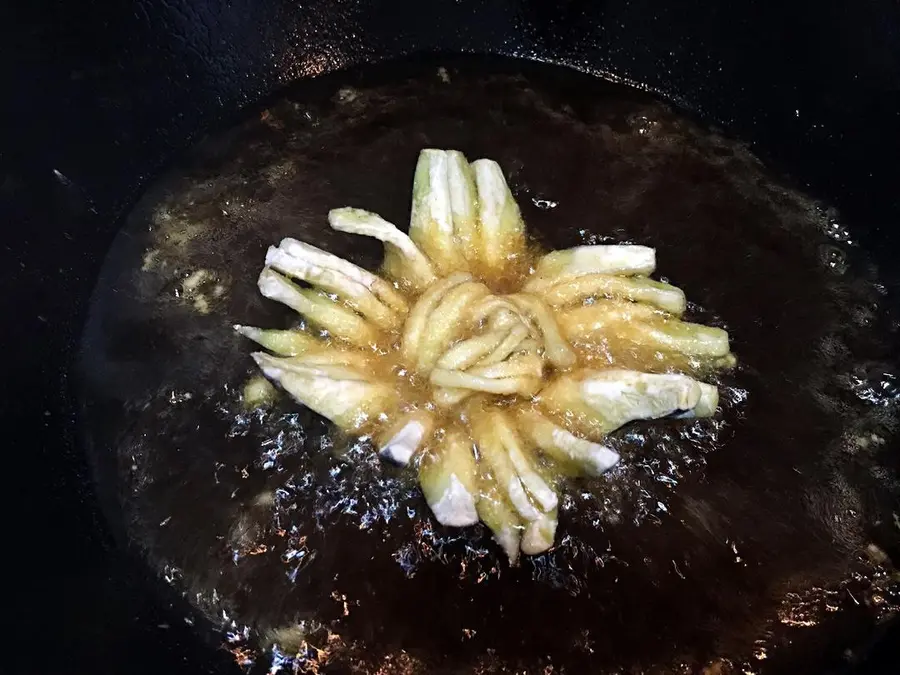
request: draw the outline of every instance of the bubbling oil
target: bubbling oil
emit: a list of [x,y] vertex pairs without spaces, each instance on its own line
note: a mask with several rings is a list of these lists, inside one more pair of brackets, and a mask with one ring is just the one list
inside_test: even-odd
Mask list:
[[[798,620],[827,632],[825,603],[841,609],[835,589],[848,588],[878,616],[900,606],[887,564],[859,562],[870,544],[890,557],[898,553],[896,456],[891,453],[897,430],[896,334],[885,311],[889,300],[858,248],[834,237],[833,214],[775,181],[743,146],[697,126],[648,96],[564,71],[533,69],[518,65],[486,74],[485,65],[386,71],[354,84],[327,78],[272,103],[264,113],[203,142],[148,191],[129,218],[104,267],[83,339],[85,422],[101,487],[117,505],[110,513],[158,571],[217,627],[238,660],[327,672],[618,672],[631,669],[678,673],[722,659],[755,672],[759,653],[786,653]],[[368,240],[335,232],[325,224],[329,208],[358,205],[400,225],[408,220],[413,166],[421,147],[457,147],[472,159],[489,156],[503,166],[538,251],[599,243],[637,243],[656,247],[659,273],[694,300],[685,319],[728,329],[740,366],[712,378],[722,395],[715,418],[630,424],[609,437],[623,462],[602,478],[574,482],[561,503],[558,545],[512,569],[481,525],[456,531],[434,524],[410,472],[381,463],[367,438],[337,436],[324,420],[282,396],[271,408],[243,410],[239,391],[254,370],[248,342],[232,332],[233,323],[279,328],[296,326],[296,316],[260,297],[254,284],[267,246],[291,235],[375,271],[382,251]],[[693,365],[660,358],[612,335],[600,346],[574,345],[588,365],[690,370]],[[397,360],[390,335],[378,366],[411,406],[426,405],[430,394]],[[504,293],[520,288],[525,266],[493,290]]]

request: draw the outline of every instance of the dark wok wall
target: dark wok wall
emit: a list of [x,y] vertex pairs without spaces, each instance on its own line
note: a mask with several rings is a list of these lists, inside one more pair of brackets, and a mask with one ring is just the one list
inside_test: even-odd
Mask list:
[[[5,471],[14,512],[3,521],[16,570],[11,613],[25,640],[12,653],[12,668],[39,672],[77,672],[92,663],[95,672],[124,672],[120,657],[139,649],[145,654],[136,664],[151,672],[178,667],[191,638],[143,593],[133,591],[122,557],[110,551],[74,442],[66,373],[88,293],[118,216],[157,169],[204,129],[233,118],[239,108],[297,78],[419,51],[492,52],[564,63],[588,71],[610,73],[642,83],[752,142],[819,196],[837,204],[889,267],[900,249],[897,157],[900,145],[900,13],[897,3],[733,2],[618,0],[397,2],[345,0],[300,3],[283,0],[86,2],[7,3],[0,12],[4,127],[0,128],[0,203],[4,364],[2,395]],[[72,660],[74,671],[29,649],[47,638]],[[175,649],[158,650],[178,633]]]

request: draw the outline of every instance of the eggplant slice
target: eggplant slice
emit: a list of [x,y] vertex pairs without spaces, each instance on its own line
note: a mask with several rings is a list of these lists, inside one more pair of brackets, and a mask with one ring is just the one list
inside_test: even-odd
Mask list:
[[[268,670],[273,659],[327,672],[685,672],[695,668],[778,673],[819,654],[822,646],[899,609],[892,564],[899,552],[896,343],[884,297],[862,250],[833,234],[833,214],[774,180],[743,146],[700,127],[642,93],[570,72],[515,64],[465,62],[437,74],[431,67],[383,67],[364,80],[326,78],[299,88],[237,127],[203,141],[149,191],[131,213],[104,266],[84,335],[81,362],[86,437],[111,517],[153,567],[224,635],[237,660]],[[322,325],[296,323],[289,310],[258,295],[256,281],[268,245],[289,237],[376,271],[384,244],[349,232],[368,223],[346,217],[340,231],[329,227],[324,214],[347,204],[361,205],[393,224],[408,222],[410,169],[422,147],[457,148],[471,158],[490,157],[502,166],[529,232],[547,251],[615,242],[656,248],[664,278],[659,286],[609,284],[606,261],[576,286],[547,282],[544,299],[575,313],[585,292],[649,297],[687,321],[727,329],[741,364],[717,376],[691,357],[658,364],[718,385],[720,412],[713,418],[630,423],[597,444],[557,448],[560,474],[569,455],[599,463],[618,452],[620,464],[602,476],[571,480],[555,511],[516,530],[508,527],[516,512],[490,483],[478,517],[495,527],[503,547],[535,550],[555,535],[555,547],[512,568],[484,525],[458,530],[437,525],[416,483],[416,474],[380,460],[376,445],[401,453],[406,433],[364,440],[338,434],[321,417],[283,397],[247,411],[240,397],[255,368],[234,323],[303,332],[251,336],[288,359],[298,359]],[[387,288],[369,287],[361,276],[349,292],[374,319],[388,326],[403,309]],[[613,354],[622,369],[647,360],[626,333],[591,347],[589,357],[600,365]],[[406,238],[375,224],[398,266],[410,252]],[[349,358],[328,366],[357,387],[358,364]],[[573,270],[571,260],[547,263],[546,277]],[[562,327],[576,344],[591,319]],[[550,444],[554,428],[542,425],[534,434]],[[417,279],[426,284],[432,271],[418,261]],[[264,403],[272,394],[248,388]],[[669,286],[685,289],[688,305]]]

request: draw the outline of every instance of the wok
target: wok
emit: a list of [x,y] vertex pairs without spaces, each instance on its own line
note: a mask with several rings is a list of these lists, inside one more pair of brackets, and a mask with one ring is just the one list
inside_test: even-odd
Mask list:
[[[892,124],[898,111],[897,10],[891,6],[840,9],[795,5],[764,10],[749,3],[726,9],[687,4],[658,9],[638,3],[565,3],[552,8],[532,3],[457,3],[428,9],[403,3],[321,4],[300,8],[278,3],[214,6],[147,2],[128,7],[31,5],[7,44],[15,46],[6,77],[13,123],[6,126],[2,192],[7,228],[4,252],[7,355],[3,406],[14,508],[7,522],[20,570],[9,617],[21,638],[10,653],[13,670],[32,672],[178,668],[228,672],[229,660],[184,625],[184,610],[110,534],[78,443],[69,374],[88,299],[101,262],[124,215],[150,179],[205,130],[234,122],[241,109],[296,79],[413,53],[494,53],[567,65],[596,75],[621,78],[640,85],[753,143],[757,152],[788,171],[796,181],[836,206],[879,264],[886,285],[896,279],[894,253],[900,245],[891,158],[900,137]],[[825,645],[815,639],[789,666],[796,672],[819,672],[854,664],[887,629],[849,615]],[[67,654],[65,661],[34,653],[37,646]]]

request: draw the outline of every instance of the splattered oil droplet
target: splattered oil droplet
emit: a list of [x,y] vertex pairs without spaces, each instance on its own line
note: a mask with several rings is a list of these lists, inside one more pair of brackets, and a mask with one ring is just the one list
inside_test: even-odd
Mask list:
[[836,246],[827,244],[824,244],[819,247],[819,254],[821,262],[830,270],[837,275],[842,276],[848,271],[849,263],[847,253],[842,249]]
[[823,231],[829,238],[837,242],[847,244],[852,244],[853,240],[852,235],[848,227],[836,220],[832,219],[829,219],[823,223]]
[[551,200],[542,198],[532,197],[532,203],[538,208],[546,211],[554,209],[558,206],[558,202]]
[[850,381],[851,388],[858,398],[873,406],[885,407],[900,404],[900,384],[895,374],[881,368],[876,367],[869,371],[851,376]]
[[661,122],[650,114],[645,112],[630,115],[627,119],[628,124],[634,132],[643,137],[650,137],[656,135],[661,129]]

